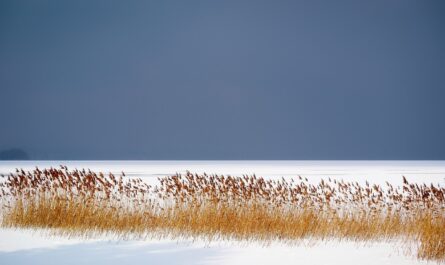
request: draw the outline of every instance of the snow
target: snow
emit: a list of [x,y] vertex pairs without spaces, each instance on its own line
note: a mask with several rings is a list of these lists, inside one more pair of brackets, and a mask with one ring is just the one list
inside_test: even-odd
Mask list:
[[223,242],[208,242],[185,240],[176,241],[172,240],[121,241],[108,238],[93,240],[60,238],[55,236],[49,237],[43,233],[20,230],[0,229],[0,264],[6,265],[13,264],[96,264],[172,264],[229,264],[233,265],[240,264],[320,264],[427,264],[416,259],[412,253],[404,253],[404,249],[390,242],[383,242],[363,244],[344,241],[337,241],[321,242],[315,245],[309,245],[301,244],[292,246],[276,243],[266,246],[255,243]]
[[[428,264],[415,258],[415,251],[406,254],[406,249],[393,242],[375,242],[367,244],[343,241],[320,242],[314,245],[301,244],[289,246],[276,242],[266,246],[257,243],[239,242],[205,242],[198,240],[185,240],[155,239],[123,241],[108,237],[102,237],[94,239],[70,238],[50,236],[44,231],[0,229],[0,265],[17,264],[96,264],[241,264],[375,264]],[[53,166],[66,165],[71,169],[78,168],[89,168],[95,171],[111,172],[118,174],[123,171],[130,177],[136,176],[142,178],[146,181],[156,183],[158,177],[187,171],[237,175],[254,174],[268,178],[299,176],[307,177],[310,182],[316,182],[320,179],[328,177],[361,182],[368,180],[372,183],[382,184],[386,181],[397,185],[402,183],[402,176],[406,176],[409,181],[445,185],[445,161],[29,161],[23,162],[13,161],[11,162],[0,162],[0,174],[6,174],[18,168],[30,170],[37,166],[41,168]]]

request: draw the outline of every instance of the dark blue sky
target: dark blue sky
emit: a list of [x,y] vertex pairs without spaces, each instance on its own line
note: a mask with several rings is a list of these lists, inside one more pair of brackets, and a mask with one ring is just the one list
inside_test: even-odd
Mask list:
[[380,0],[368,1],[259,1],[108,1],[34,1],[6,0],[0,2],[0,150],[18,147],[26,151],[35,159],[445,159],[445,1]]

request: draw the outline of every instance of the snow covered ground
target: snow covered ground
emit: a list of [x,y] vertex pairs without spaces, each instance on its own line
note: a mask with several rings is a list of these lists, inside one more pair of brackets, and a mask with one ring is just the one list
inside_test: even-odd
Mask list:
[[314,245],[303,245],[290,246],[274,243],[268,247],[255,243],[223,242],[208,242],[184,240],[156,240],[134,241],[121,241],[105,238],[94,240],[70,239],[51,236],[49,237],[39,232],[3,229],[0,233],[0,264],[6,265],[13,264],[40,264],[44,265],[57,264],[120,264],[229,264],[233,265],[240,264],[358,264],[427,264],[415,259],[414,253],[405,253],[405,249],[388,242],[383,243],[361,244],[350,242],[331,241]]
[[[277,264],[427,264],[415,258],[415,251],[406,254],[406,249],[390,242],[381,242],[365,244],[358,244],[353,242],[337,241],[322,242],[312,246],[303,243],[295,246],[273,243],[269,246],[264,246],[257,243],[223,242],[203,242],[199,240],[163,240],[123,241],[104,236],[93,240],[47,236],[44,231],[0,229],[0,265],[17,264],[120,264]],[[89,168],[95,171],[111,172],[118,174],[123,171],[129,176],[138,176],[149,182],[157,183],[157,177],[186,171],[236,175],[253,174],[270,178],[283,177],[288,178],[300,175],[314,182],[328,177],[361,182],[365,180],[381,184],[388,181],[394,184],[401,184],[402,176],[406,176],[409,181],[445,185],[445,161],[235,161],[78,161],[74,162],[60,161],[35,161],[13,162],[0,162],[0,174],[6,174],[18,168],[30,170],[37,166],[41,168],[66,165],[70,168]]]

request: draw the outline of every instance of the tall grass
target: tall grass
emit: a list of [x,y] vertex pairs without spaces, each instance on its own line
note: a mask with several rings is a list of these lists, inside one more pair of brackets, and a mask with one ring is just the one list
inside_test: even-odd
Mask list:
[[36,169],[30,172],[19,170],[11,174],[0,184],[1,216],[1,226],[6,227],[37,228],[51,228],[58,232],[69,236],[74,235],[93,236],[97,234],[110,233],[124,237],[137,237],[147,235],[186,237],[203,237],[210,240],[221,239],[254,240],[264,242],[279,240],[291,243],[303,239],[315,240],[334,239],[343,239],[359,241],[394,240],[417,243],[417,258],[429,260],[445,261],[445,189],[439,186],[409,183],[405,178],[402,187],[395,187],[388,183],[384,186],[332,180],[322,180],[317,184],[312,184],[300,177],[290,180],[266,180],[255,175],[238,177],[187,173],[161,178],[158,185],[153,187],[138,179],[118,177],[82,170],[70,170],[63,166],[58,169]]

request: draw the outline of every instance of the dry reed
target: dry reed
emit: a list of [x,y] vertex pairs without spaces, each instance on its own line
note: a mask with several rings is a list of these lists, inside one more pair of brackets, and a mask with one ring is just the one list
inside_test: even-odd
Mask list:
[[203,237],[210,240],[221,239],[254,240],[264,242],[278,240],[291,243],[303,239],[315,240],[338,239],[361,241],[397,240],[408,242],[417,242],[417,258],[445,262],[445,189],[439,186],[409,183],[404,177],[402,187],[395,187],[387,182],[385,187],[369,184],[361,185],[355,182],[347,182],[327,179],[315,185],[300,177],[290,180],[266,180],[260,177],[246,175],[241,177],[193,174],[189,172],[159,179],[160,184],[153,187],[140,180],[82,170],[69,170],[64,165],[57,169],[52,168],[43,170],[38,169],[28,172],[17,170],[0,183],[1,223],[2,227],[37,228],[50,228],[69,236],[74,235],[93,236],[97,234],[110,233],[123,237],[136,237],[148,234],[162,236],[185,237]]

